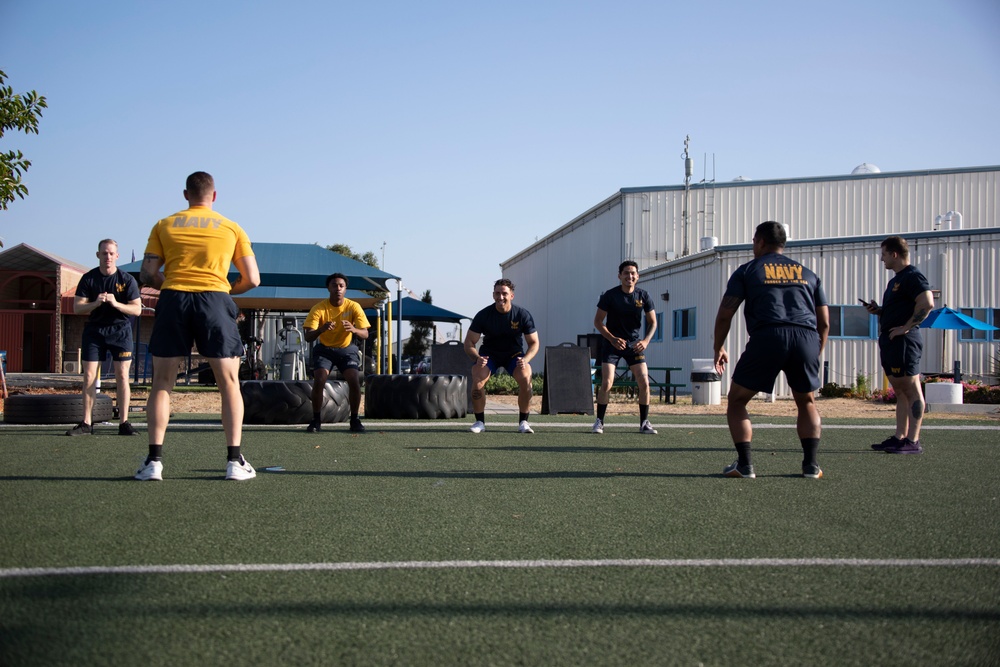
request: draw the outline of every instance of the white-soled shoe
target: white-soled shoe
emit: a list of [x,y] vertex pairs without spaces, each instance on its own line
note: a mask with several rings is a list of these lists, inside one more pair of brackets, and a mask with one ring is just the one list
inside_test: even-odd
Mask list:
[[592,433],[597,434],[604,434],[604,425],[602,420],[598,418],[595,422],[592,428]]
[[246,459],[241,456],[241,461],[229,461],[227,464],[225,480],[229,480],[242,481],[251,479],[256,476],[256,472],[252,465]]
[[640,429],[640,433],[645,434],[652,435],[657,434],[657,432],[648,420],[644,420],[641,424]]
[[134,479],[142,481],[162,481],[162,473],[163,465],[161,461],[150,461],[145,463],[135,472]]
[[476,420],[469,430],[472,433],[481,433],[485,431],[486,427],[483,421]]
[[520,421],[518,429],[519,433],[523,433],[529,434],[534,433],[533,429],[532,429],[527,420]]

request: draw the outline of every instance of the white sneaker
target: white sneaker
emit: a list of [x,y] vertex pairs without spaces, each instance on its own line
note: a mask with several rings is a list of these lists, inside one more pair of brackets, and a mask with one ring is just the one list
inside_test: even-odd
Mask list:
[[529,434],[534,433],[533,429],[531,428],[529,424],[526,420],[522,420],[519,424],[519,428],[518,429],[519,433],[525,433]]
[[604,425],[602,420],[598,418],[595,422],[592,428],[592,433],[597,434],[603,434],[604,430]]
[[485,431],[486,427],[483,421],[476,420],[469,430],[470,432],[475,433],[481,433]]
[[225,479],[228,480],[242,481],[251,479],[256,476],[256,471],[248,461],[241,456],[241,461],[228,461],[227,466]]
[[135,472],[134,479],[142,481],[162,481],[162,473],[163,465],[161,461],[150,461],[145,463]]
[[640,427],[640,434],[648,434],[652,435],[657,434],[657,432],[648,420],[644,420]]

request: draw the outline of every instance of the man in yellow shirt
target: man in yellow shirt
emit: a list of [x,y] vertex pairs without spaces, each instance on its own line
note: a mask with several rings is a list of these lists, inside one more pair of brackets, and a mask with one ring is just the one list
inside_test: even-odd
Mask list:
[[360,384],[360,351],[353,341],[353,336],[363,340],[368,338],[370,325],[360,304],[346,297],[347,277],[340,273],[334,273],[327,277],[326,285],[330,294],[329,298],[315,305],[310,311],[303,325],[306,342],[316,342],[312,352],[314,383],[312,394],[313,418],[307,428],[307,433],[321,431],[321,412],[325,386],[334,365],[340,370],[349,388],[350,416],[350,431],[361,433],[366,431],[359,417],[361,391]]
[[[184,196],[190,207],[161,220],[151,230],[140,272],[140,281],[161,291],[149,346],[153,361],[153,379],[147,406],[149,456],[134,477],[139,480],[162,480],[162,447],[170,415],[170,397],[179,365],[195,345],[202,356],[206,357],[218,383],[222,401],[222,422],[227,442],[227,460],[226,479],[240,481],[255,478],[255,470],[241,454],[243,406],[238,373],[243,346],[236,323],[239,310],[230,295],[244,293],[260,284],[259,271],[248,236],[240,226],[212,210],[217,195],[213,177],[205,172],[195,172],[187,178]],[[241,274],[230,284],[227,277],[231,262]]]

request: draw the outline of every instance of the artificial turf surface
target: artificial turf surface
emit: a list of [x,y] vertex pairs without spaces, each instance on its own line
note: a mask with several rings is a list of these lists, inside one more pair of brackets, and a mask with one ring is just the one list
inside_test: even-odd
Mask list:
[[[534,435],[518,435],[510,418],[496,418],[484,435],[468,434],[466,421],[373,423],[365,435],[348,434],[344,425],[316,435],[283,428],[247,428],[244,453],[258,470],[257,480],[223,482],[225,444],[218,428],[178,420],[164,447],[164,482],[139,483],[130,479],[145,451],[145,439],[108,436],[65,438],[57,427],[4,428],[0,438],[0,664],[434,664],[632,665],[643,664],[996,664],[1000,659],[1000,551],[997,426],[976,424],[957,430],[925,429],[923,456],[894,456],[872,452],[867,446],[885,437],[886,421],[850,428],[827,427],[819,455],[826,478],[812,481],[799,476],[801,455],[793,429],[758,426],[755,435],[756,480],[730,480],[718,474],[736,456],[718,419],[660,419],[658,436],[641,436],[630,418],[598,437],[589,433],[589,419],[537,418]],[[11,575],[18,568],[214,565],[289,564],[288,571],[227,570]],[[720,559],[991,559],[988,565],[906,566],[899,564],[718,564]],[[711,564],[498,567],[491,562],[540,559],[710,559]],[[379,563],[463,561],[464,566],[399,569],[308,569],[312,564]]]

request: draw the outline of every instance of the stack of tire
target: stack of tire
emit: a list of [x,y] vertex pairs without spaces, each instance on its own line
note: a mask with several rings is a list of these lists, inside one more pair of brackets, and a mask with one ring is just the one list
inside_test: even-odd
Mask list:
[[365,417],[379,419],[448,419],[465,417],[467,413],[467,387],[465,375],[371,375],[366,379],[365,400]]
[[[309,381],[243,381],[240,386],[244,404],[244,424],[307,424],[312,420],[313,414],[311,395],[313,383]],[[350,415],[350,409],[347,383],[342,381],[328,381],[324,389],[323,403],[320,415],[321,423],[334,423],[347,421]]]

